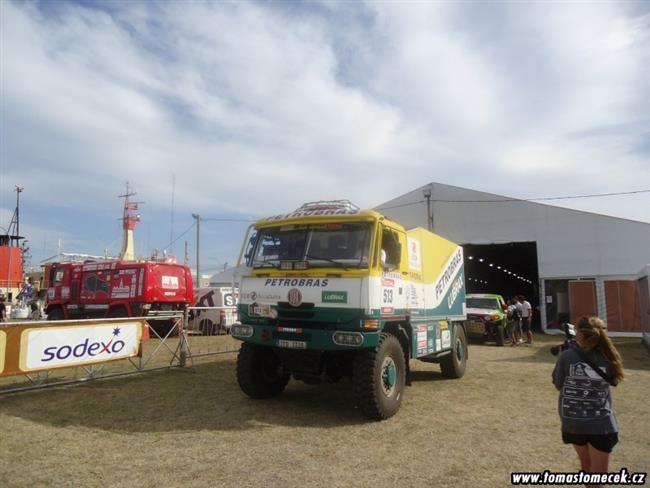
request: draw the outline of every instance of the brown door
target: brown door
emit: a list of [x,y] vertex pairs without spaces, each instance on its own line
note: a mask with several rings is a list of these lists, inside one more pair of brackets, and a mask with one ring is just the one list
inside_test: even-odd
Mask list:
[[575,324],[581,316],[592,316],[597,315],[597,303],[595,287],[595,282],[588,280],[577,280],[575,281],[569,281],[569,310],[571,323]]
[[613,331],[638,332],[641,330],[640,321],[640,313],[638,287],[636,281],[605,281],[605,292],[607,315],[607,324],[608,330]]

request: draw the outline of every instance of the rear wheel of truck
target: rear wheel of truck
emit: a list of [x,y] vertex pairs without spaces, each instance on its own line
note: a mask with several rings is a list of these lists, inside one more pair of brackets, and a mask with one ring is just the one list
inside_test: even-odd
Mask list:
[[52,308],[47,314],[47,320],[51,321],[60,320],[64,320],[65,316],[63,310],[60,308]]
[[353,369],[353,382],[358,406],[366,417],[376,420],[382,420],[391,417],[399,410],[402,400],[406,377],[406,364],[403,350],[398,339],[393,335],[381,333],[379,345],[375,349],[359,352],[355,357]]
[[461,378],[464,374],[466,368],[467,354],[467,343],[464,330],[459,324],[454,325],[453,346],[452,353],[443,357],[440,363],[442,374],[448,378]]
[[495,330],[495,338],[497,346],[504,346],[505,342],[505,331],[503,326],[497,326]]
[[243,343],[240,349],[237,359],[237,377],[238,383],[243,392],[252,398],[258,399],[271,397],[280,394],[285,388],[289,380],[289,375],[285,370],[279,358],[273,353],[272,349],[266,347],[262,347],[247,343]]
[[106,317],[111,318],[128,318],[129,314],[126,308],[121,306],[110,309],[107,314]]
[[202,319],[199,324],[199,329],[201,333],[201,335],[205,336],[209,336],[218,334],[218,332],[215,332],[215,326],[213,322],[209,319]]

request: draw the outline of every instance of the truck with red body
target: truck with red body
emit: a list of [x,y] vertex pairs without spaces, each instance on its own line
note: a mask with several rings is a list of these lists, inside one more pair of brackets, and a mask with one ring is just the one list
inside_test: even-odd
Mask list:
[[46,314],[49,320],[79,319],[105,317],[126,317],[164,315],[183,310],[194,301],[193,285],[190,268],[182,264],[151,261],[143,261],[107,260],[103,261],[88,261],[80,263],[55,263],[46,267],[45,276],[48,283]]

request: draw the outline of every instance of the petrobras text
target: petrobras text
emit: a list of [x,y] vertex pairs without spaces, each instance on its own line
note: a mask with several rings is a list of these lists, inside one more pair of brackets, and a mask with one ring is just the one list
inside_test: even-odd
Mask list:
[[26,347],[21,350],[21,369],[29,371],[59,367],[66,367],[125,358],[137,355],[139,348],[142,332],[142,322],[121,322],[84,326],[73,326],[51,327],[25,330],[22,340]]
[[284,278],[269,278],[265,280],[264,286],[279,287],[285,286],[314,287],[327,287],[328,285],[329,279],[325,278],[294,278],[290,279]]
[[439,299],[446,289],[451,280],[454,276],[459,267],[462,263],[463,259],[462,252],[462,248],[459,247],[449,261],[443,273],[439,279],[436,285],[435,289],[436,295],[436,299]]

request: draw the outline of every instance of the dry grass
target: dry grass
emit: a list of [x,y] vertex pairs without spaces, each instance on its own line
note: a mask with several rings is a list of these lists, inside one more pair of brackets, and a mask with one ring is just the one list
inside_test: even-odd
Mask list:
[[[561,444],[556,392],[549,380],[555,359],[547,351],[557,338],[541,337],[533,348],[498,348],[491,345],[472,345],[467,375],[461,380],[443,380],[437,366],[413,361],[414,383],[407,391],[401,411],[392,419],[379,423],[366,422],[354,407],[350,384],[346,380],[336,385],[308,386],[292,381],[283,396],[267,401],[252,401],[243,395],[236,384],[233,353],[196,362],[193,369],[158,372],[0,398],[0,486],[118,486],[122,487],[187,486],[342,486],[412,486],[497,487],[509,485],[510,471],[571,471],[579,468],[572,447]],[[648,395],[650,388],[650,357],[637,339],[616,340],[626,362],[628,379],[613,392],[621,430],[621,441],[614,452],[612,469],[648,470],[650,461]]]

